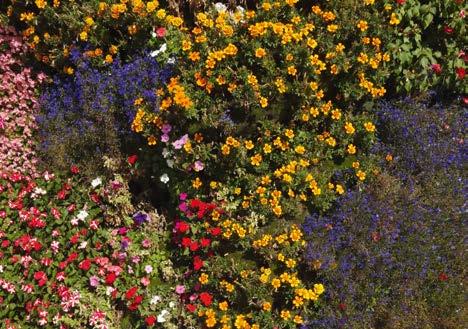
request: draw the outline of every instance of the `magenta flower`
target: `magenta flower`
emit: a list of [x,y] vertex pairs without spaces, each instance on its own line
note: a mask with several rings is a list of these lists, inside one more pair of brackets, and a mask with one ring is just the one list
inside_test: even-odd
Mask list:
[[183,294],[185,292],[185,288],[184,285],[177,285],[175,289],[175,292],[178,294]]

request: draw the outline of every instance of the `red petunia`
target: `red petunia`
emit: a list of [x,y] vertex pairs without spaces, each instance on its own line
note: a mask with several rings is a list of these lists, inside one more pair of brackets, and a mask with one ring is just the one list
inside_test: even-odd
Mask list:
[[193,260],[193,265],[195,270],[199,270],[203,267],[204,263],[199,256],[195,256]]
[[145,320],[145,322],[148,326],[152,326],[154,325],[156,321],[156,317],[154,315],[150,315],[152,316],[148,316]]
[[441,74],[442,70],[442,69],[441,65],[436,63],[437,64],[433,64],[432,63],[431,68],[436,74]]
[[197,308],[196,305],[192,304],[187,304],[186,307],[188,311],[192,313],[195,312],[196,308]]
[[198,242],[195,241],[191,243],[190,246],[190,250],[193,251],[193,252],[198,250],[199,249],[199,245]]
[[114,283],[117,277],[115,273],[112,272],[112,273],[107,274],[106,278],[105,279],[106,284],[111,285]]
[[132,299],[133,297],[136,293],[138,289],[138,288],[139,287],[135,286],[131,288],[126,292],[125,297],[128,300]]
[[444,273],[442,273],[444,272],[440,273],[438,277],[439,281],[445,282],[444,281],[448,280],[448,276]]
[[73,174],[77,174],[79,173],[79,169],[76,165],[72,165],[70,169],[71,173]]
[[202,238],[200,241],[200,243],[202,247],[206,247],[210,246],[211,242],[212,241],[208,238]]
[[90,259],[86,259],[84,260],[79,264],[79,268],[83,270],[88,271],[90,268],[92,263]]
[[211,305],[212,301],[212,295],[206,292],[202,292],[199,297],[202,304],[207,307]]
[[184,237],[182,240],[182,246],[187,247],[189,247],[190,246],[192,241],[191,240],[189,237]]
[[183,221],[181,221],[176,223],[176,228],[177,232],[181,233],[185,233],[186,232],[190,229],[190,225],[187,223]]
[[458,67],[455,69],[458,79],[463,80],[465,76],[465,69],[461,67]]
[[210,228],[209,231],[213,236],[216,236],[221,234],[221,228],[219,227],[213,227],[215,228]]
[[136,155],[132,155],[128,157],[127,160],[130,165],[134,165],[137,161],[138,160],[138,156]]

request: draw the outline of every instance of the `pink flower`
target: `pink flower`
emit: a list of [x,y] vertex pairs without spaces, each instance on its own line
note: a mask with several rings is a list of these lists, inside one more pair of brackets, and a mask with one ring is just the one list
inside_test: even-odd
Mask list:
[[195,171],[198,172],[204,169],[204,165],[203,162],[199,161],[196,161],[193,166]]
[[143,286],[148,286],[150,283],[150,279],[146,277],[144,277],[139,281],[141,282]]
[[185,291],[185,286],[183,285],[177,285],[175,289],[175,292],[180,295],[181,293],[182,295]]
[[99,277],[95,276],[93,276],[89,278],[89,282],[92,287],[97,287],[99,284]]
[[161,27],[157,28],[155,32],[157,36],[157,37],[162,38],[165,36],[167,31],[166,30],[164,27]]

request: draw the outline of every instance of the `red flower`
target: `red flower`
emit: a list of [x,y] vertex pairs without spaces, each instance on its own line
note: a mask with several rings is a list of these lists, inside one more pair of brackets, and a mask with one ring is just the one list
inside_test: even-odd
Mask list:
[[150,315],[152,316],[148,316],[145,320],[145,323],[149,326],[153,326],[156,321],[156,317],[154,315]]
[[201,246],[204,247],[208,247],[210,245],[211,241],[209,238],[202,238],[200,241]]
[[190,225],[187,223],[183,221],[181,221],[176,223],[176,228],[179,233],[184,233],[190,229]]
[[431,68],[436,74],[441,74],[442,70],[441,65],[439,64],[433,64],[432,63]]
[[458,79],[463,80],[465,76],[465,69],[461,67],[458,67],[455,69]]
[[143,298],[143,296],[139,295],[137,296],[136,296],[133,303],[136,304],[140,304],[142,302]]
[[125,297],[128,300],[132,299],[133,297],[136,293],[138,289],[138,288],[139,287],[135,286],[131,288],[126,292]]
[[8,247],[10,244],[11,243],[7,240],[6,240],[2,241],[1,247],[2,246],[4,248]]
[[401,5],[405,3],[406,0],[396,0],[397,4]]
[[70,169],[71,173],[73,174],[77,174],[79,173],[79,169],[76,165],[72,165]]
[[221,228],[219,227],[213,227],[215,228],[210,228],[209,231],[213,236],[216,236],[221,234]]
[[448,277],[445,273],[441,272],[438,277],[439,281],[442,281],[443,282],[447,280],[448,278]]
[[191,243],[190,246],[190,250],[194,252],[195,250],[196,252],[199,248],[199,244],[195,241]]
[[111,273],[107,274],[107,275],[105,280],[106,284],[111,285],[114,283],[117,277],[115,274],[116,273]]
[[192,304],[187,304],[186,307],[188,311],[192,313],[195,312],[196,308],[197,308],[196,305]]
[[98,194],[94,193],[93,192],[90,196],[90,199],[95,203],[99,204],[100,202],[100,198]]
[[205,292],[202,292],[199,297],[202,304],[207,307],[211,305],[212,301],[212,297],[209,293]]
[[34,278],[37,282],[38,280],[38,285],[41,286],[45,285],[46,281],[47,283],[47,278],[46,274],[42,271],[39,271],[34,274]]
[[338,305],[340,310],[344,311],[346,308],[346,304],[345,303],[341,303]]
[[184,237],[182,240],[182,246],[187,247],[189,247],[191,244],[191,239],[188,237]]
[[193,261],[193,265],[195,270],[200,270],[203,266],[204,265],[203,261],[199,256],[195,256]]
[[92,263],[91,260],[87,259],[83,260],[79,265],[79,268],[83,270],[88,271],[90,268]]
[[444,32],[447,34],[452,34],[454,30],[452,30],[454,29],[448,26],[445,26],[444,28]]
[[138,159],[138,156],[136,155],[132,155],[128,157],[127,160],[130,165],[134,165]]

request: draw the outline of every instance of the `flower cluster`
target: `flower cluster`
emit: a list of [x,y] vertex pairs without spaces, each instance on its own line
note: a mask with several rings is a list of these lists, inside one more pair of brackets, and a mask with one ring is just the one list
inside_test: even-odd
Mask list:
[[[62,328],[73,327],[84,327],[88,324],[95,328],[111,328],[111,322],[118,320],[112,316],[116,306],[124,307],[128,313],[126,321],[132,321],[136,325],[140,323],[154,324],[153,317],[160,322],[170,322],[177,306],[177,296],[172,289],[175,275],[170,262],[165,255],[164,236],[154,229],[160,219],[153,214],[138,213],[124,226],[112,227],[106,220],[105,209],[108,199],[101,191],[111,189],[117,190],[123,187],[110,181],[108,188],[100,179],[93,180],[90,188],[84,188],[77,178],[78,167],[72,167],[72,178],[63,180],[48,172],[35,179],[18,173],[0,174],[0,251],[1,259],[0,302],[1,306],[0,318],[7,321],[11,329],[28,324],[36,327],[53,326]],[[152,296],[158,296],[165,301],[157,302]]]
[[38,110],[38,104],[36,92],[38,86],[46,77],[42,74],[34,74],[30,68],[24,66],[21,61],[21,57],[27,52],[27,48],[22,39],[13,28],[4,28],[0,26],[0,48],[2,52],[0,60],[2,82],[0,86],[0,106],[2,110],[0,114],[0,168],[4,171],[18,171],[35,175],[38,160],[35,154],[33,137],[37,128],[34,117]]
[[174,262],[176,266],[186,267],[185,274],[185,284],[176,288],[188,311],[197,314],[200,323],[209,328],[259,328],[272,327],[278,324],[285,328],[294,328],[312,314],[311,304],[318,303],[320,295],[326,290],[321,283],[312,284],[300,269],[302,261],[300,256],[304,249],[305,243],[302,232],[297,226],[293,225],[275,236],[260,233],[251,225],[234,220],[224,209],[213,203],[206,203],[198,199],[187,200],[187,194],[183,193],[180,197],[180,216],[175,219],[173,232],[174,236],[173,240],[180,251]]

